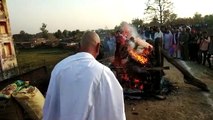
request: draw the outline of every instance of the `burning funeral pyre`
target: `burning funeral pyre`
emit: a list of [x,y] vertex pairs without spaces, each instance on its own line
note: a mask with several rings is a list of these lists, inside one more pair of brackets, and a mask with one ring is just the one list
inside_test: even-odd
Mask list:
[[[153,42],[154,41],[147,42],[141,39],[133,27],[126,23],[121,24],[121,31],[118,32],[116,38],[116,50],[114,60],[110,67],[115,73],[118,79],[124,90],[124,96],[131,99],[140,99],[143,95],[148,96],[152,96],[160,98],[160,99],[165,97],[161,96],[163,92],[166,93],[170,91],[175,88],[169,81],[165,81],[163,77],[164,75],[164,70],[170,67],[163,67],[163,56],[169,62],[177,68],[184,76],[184,82],[195,86],[205,91],[209,91],[207,85],[195,77],[181,65],[175,60],[168,55],[162,48],[162,39],[157,39]],[[165,87],[167,89],[165,92]]]
[[119,81],[124,89],[124,94],[126,97],[135,98],[140,98],[142,94],[143,95],[156,95],[160,93],[161,89],[161,85],[163,74],[164,76],[163,71],[164,69],[168,69],[168,67],[163,67],[163,66],[159,64],[158,57],[156,53],[158,52],[159,53],[158,49],[153,49],[159,47],[154,47],[150,44],[144,40],[140,39],[140,37],[136,35],[133,34],[133,29],[128,24],[124,24],[122,32],[118,34],[117,40],[119,45],[120,46],[116,48],[116,53],[114,62],[112,64],[111,69],[115,69],[114,70]]
[[168,67],[163,67],[156,64],[157,62],[155,58],[155,55],[152,48],[148,47],[149,48],[143,48],[142,52],[141,53],[139,52],[135,49],[130,49],[126,48],[125,47],[126,51],[124,49],[119,53],[124,54],[126,54],[125,52],[129,53],[126,56],[126,62],[121,65],[115,65],[111,68],[116,71],[116,75],[124,90],[125,95],[132,98],[140,98],[142,94],[142,93],[148,95],[155,95],[160,93],[161,89],[161,81],[164,74],[163,73],[163,69],[168,69]]

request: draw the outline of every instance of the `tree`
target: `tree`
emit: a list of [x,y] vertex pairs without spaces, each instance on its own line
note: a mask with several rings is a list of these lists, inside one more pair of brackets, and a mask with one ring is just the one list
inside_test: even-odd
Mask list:
[[138,28],[142,26],[143,24],[143,20],[136,18],[137,19],[133,19],[132,22],[133,25]]
[[193,19],[189,17],[190,18],[179,18],[175,19],[172,23],[174,25],[189,25],[193,24]]
[[170,13],[169,20],[170,23],[176,20],[177,18],[177,14],[173,13],[171,15]]
[[153,19],[154,17],[158,19],[158,21],[162,24],[169,18],[170,14],[174,13],[172,12],[172,8],[173,4],[174,3],[170,2],[170,0],[147,0],[145,12],[145,14],[150,14],[152,17]]
[[54,33],[55,37],[59,39],[62,39],[63,38],[63,34],[62,34],[61,30],[58,30],[58,31]]
[[27,33],[23,30],[21,30],[19,34],[17,34],[13,35],[14,41],[18,41],[16,42],[21,41],[28,41],[34,36],[32,35]]
[[47,25],[48,24],[42,23],[42,27],[40,29],[42,32],[42,36],[47,39],[48,39],[48,30],[46,29]]
[[69,31],[68,31],[65,29],[62,34],[64,34],[62,35],[66,38],[69,37]]
[[71,36],[73,40],[77,42],[79,42],[81,38],[82,34],[83,36],[83,31],[81,31],[77,29],[77,30],[72,31],[68,31],[68,35],[70,38]]
[[213,26],[213,14],[209,15],[205,15],[203,19],[205,23],[209,26]]
[[158,26],[159,24],[157,17],[155,16],[149,24],[151,26]]
[[164,12],[163,10],[162,23],[167,23],[169,21],[169,17],[171,13],[170,12],[169,10],[165,10]]
[[202,15],[197,12],[196,12],[193,17],[194,23],[195,24],[199,24],[203,23],[203,20]]
[[27,33],[23,30],[21,30],[20,33],[21,35],[25,35]]
[[169,10],[165,10],[163,13],[163,23],[168,24],[169,24],[175,20],[176,18],[177,20],[177,14],[173,13],[172,14]]
[[169,12],[169,10],[165,10],[167,11],[164,11],[163,18],[163,23],[167,25],[172,24],[177,18],[177,14]]
[[116,25],[114,28],[115,32],[119,30],[120,28],[120,26]]

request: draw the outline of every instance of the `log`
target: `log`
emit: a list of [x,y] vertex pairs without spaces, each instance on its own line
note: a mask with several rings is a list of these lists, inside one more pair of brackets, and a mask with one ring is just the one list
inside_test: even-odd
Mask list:
[[167,66],[164,67],[153,67],[147,68],[149,67],[143,67],[142,69],[149,71],[159,71],[171,69]]
[[199,88],[204,91],[210,92],[209,91],[209,90],[207,86],[207,85],[197,78],[196,78],[187,70],[176,61],[176,60],[169,56],[167,52],[161,48],[161,50],[160,50],[162,54],[166,59],[166,60],[176,67],[184,76],[184,82],[188,84],[190,84]]
[[150,41],[152,42],[152,45],[154,45],[154,49],[155,57],[157,62],[155,66],[162,67],[164,66],[164,61],[163,57],[161,53],[161,48],[163,47],[162,43],[162,39],[158,38],[155,40],[155,42]]

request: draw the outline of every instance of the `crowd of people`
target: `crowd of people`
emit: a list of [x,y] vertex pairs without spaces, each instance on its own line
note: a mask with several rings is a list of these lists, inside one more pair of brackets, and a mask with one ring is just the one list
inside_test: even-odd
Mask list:
[[[208,68],[212,68],[213,45],[213,36],[210,35],[207,31],[194,29],[188,26],[179,26],[173,27],[170,26],[166,27],[145,27],[138,29],[138,32],[140,36],[143,40],[149,40],[154,41],[157,39],[161,39],[163,44],[162,45],[163,49],[168,52],[169,55],[175,59],[180,59],[186,61],[194,61],[200,64],[202,64],[206,66],[206,60],[208,63]],[[110,34],[105,37],[104,42],[104,51],[109,51],[105,53],[108,55],[106,56],[113,56],[115,52],[116,48],[116,35]]]
[[175,58],[180,59],[187,61],[195,61],[200,64],[206,65],[206,60],[208,63],[208,67],[212,67],[211,61],[211,57],[213,54],[213,42],[212,37],[207,31],[203,30],[197,30],[192,28],[188,26],[175,27],[167,26],[169,27],[156,28],[158,27],[152,28],[142,29],[140,33],[143,39],[149,39],[154,41],[157,37],[161,38],[163,42],[163,46],[164,50],[166,50],[170,56]]

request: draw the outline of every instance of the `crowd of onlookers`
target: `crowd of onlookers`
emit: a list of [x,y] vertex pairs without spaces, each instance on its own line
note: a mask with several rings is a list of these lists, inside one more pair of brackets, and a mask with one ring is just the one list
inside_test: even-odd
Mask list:
[[161,27],[163,28],[155,27],[151,28],[141,29],[140,33],[143,39],[149,39],[154,41],[158,38],[161,38],[162,40],[164,50],[166,50],[170,56],[175,58],[184,60],[186,61],[190,60],[191,61],[195,61],[200,64],[206,65],[206,61],[208,62],[208,66],[211,68],[212,66],[211,61],[213,53],[213,42],[212,37],[207,31],[203,30],[197,30],[192,28],[188,26],[174,27],[169,26],[167,27]]
[[[207,64],[209,68],[212,68],[213,54],[213,36],[208,33],[207,31],[194,29],[188,26],[182,26],[174,27],[168,26],[166,27],[145,27],[138,29],[138,32],[142,39],[155,41],[157,39],[161,39],[163,44],[163,49],[168,52],[168,54],[172,57],[176,59],[181,59],[187,61],[194,61],[200,64],[206,65],[206,61],[209,63]],[[104,51],[109,51],[105,54],[107,54],[107,56],[113,56],[116,48],[116,40],[114,35],[110,34],[105,37],[104,42]]]

